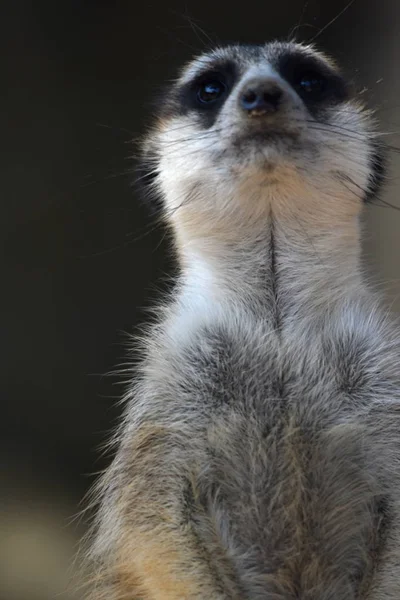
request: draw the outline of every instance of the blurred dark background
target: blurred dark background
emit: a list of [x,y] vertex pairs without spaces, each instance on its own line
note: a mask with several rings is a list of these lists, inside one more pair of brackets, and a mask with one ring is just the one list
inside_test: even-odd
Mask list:
[[[126,336],[147,318],[144,309],[156,301],[173,267],[161,227],[154,227],[154,218],[133,194],[132,154],[136,151],[131,142],[144,128],[149,102],[156,87],[175,74],[175,67],[203,48],[209,36],[214,42],[262,42],[276,37],[283,38],[302,20],[297,37],[306,41],[337,17],[318,37],[319,46],[336,56],[373,107],[379,108],[383,127],[390,132],[400,128],[398,63],[399,59],[400,5],[393,0],[356,0],[340,15],[346,0],[288,0],[246,3],[173,1],[164,4],[98,0],[16,1],[2,3],[0,21],[2,49],[1,100],[2,175],[1,262],[2,417],[0,423],[0,600],[49,600],[59,594],[67,600],[83,598],[81,594],[65,591],[67,568],[86,523],[72,518],[81,510],[80,501],[94,480],[93,473],[103,468],[108,460],[97,451],[119,416],[118,400],[122,392],[118,376],[107,375],[127,358]],[[370,207],[366,222],[366,257],[397,309],[400,215],[394,208]],[[399,162],[394,148],[389,183],[384,199],[397,204]],[[396,147],[395,134],[388,139]]]

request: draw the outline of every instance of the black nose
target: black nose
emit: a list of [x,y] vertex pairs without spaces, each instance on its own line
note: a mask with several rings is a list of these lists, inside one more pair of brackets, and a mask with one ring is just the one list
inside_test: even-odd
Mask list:
[[266,80],[262,81],[252,82],[246,85],[239,97],[239,103],[242,109],[250,115],[254,115],[270,113],[277,111],[282,100],[283,92],[277,83],[271,81]]

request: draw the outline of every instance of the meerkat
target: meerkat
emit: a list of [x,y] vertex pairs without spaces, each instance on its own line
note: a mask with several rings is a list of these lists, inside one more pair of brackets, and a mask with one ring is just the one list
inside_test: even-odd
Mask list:
[[216,48],[186,65],[160,102],[158,115],[142,146],[149,186],[160,199],[165,218],[173,232],[181,272],[175,288],[144,340],[140,374],[127,393],[125,416],[115,438],[116,456],[94,492],[99,505],[89,553],[92,572],[91,600],[396,600],[400,599],[400,333],[366,280],[360,261],[360,214],[366,201],[376,195],[383,176],[384,153],[373,117],[361,104],[334,62],[310,45],[274,42],[263,45],[238,45]]

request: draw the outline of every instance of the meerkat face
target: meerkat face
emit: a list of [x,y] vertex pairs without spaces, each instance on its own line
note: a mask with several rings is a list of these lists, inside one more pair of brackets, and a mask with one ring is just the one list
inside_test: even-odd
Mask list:
[[148,170],[152,172],[154,186],[163,198],[167,214],[174,220],[179,219],[181,227],[204,228],[204,223],[226,226],[226,217],[235,213],[241,221],[255,222],[272,210],[285,206],[289,212],[298,209],[311,215],[324,208],[328,219],[340,213],[350,216],[359,211],[363,201],[373,194],[380,179],[382,163],[370,114],[353,98],[351,88],[332,61],[310,47],[292,43],[273,42],[262,46],[233,46],[217,49],[194,60],[186,66],[160,103],[158,118],[144,145]]

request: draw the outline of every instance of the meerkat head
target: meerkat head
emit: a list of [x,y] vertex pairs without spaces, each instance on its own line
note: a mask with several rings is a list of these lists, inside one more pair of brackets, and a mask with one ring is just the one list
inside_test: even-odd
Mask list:
[[378,139],[370,113],[355,99],[351,87],[331,60],[311,47],[293,43],[274,42],[258,46],[237,45],[220,48],[196,58],[185,67],[159,103],[157,119],[144,144],[144,159],[154,189],[162,199],[165,212],[182,245],[197,237],[205,241],[215,235],[232,241],[252,230],[263,228],[271,215],[280,222],[302,219],[314,227],[323,229],[356,217],[365,201],[376,192],[382,173],[382,163]]

